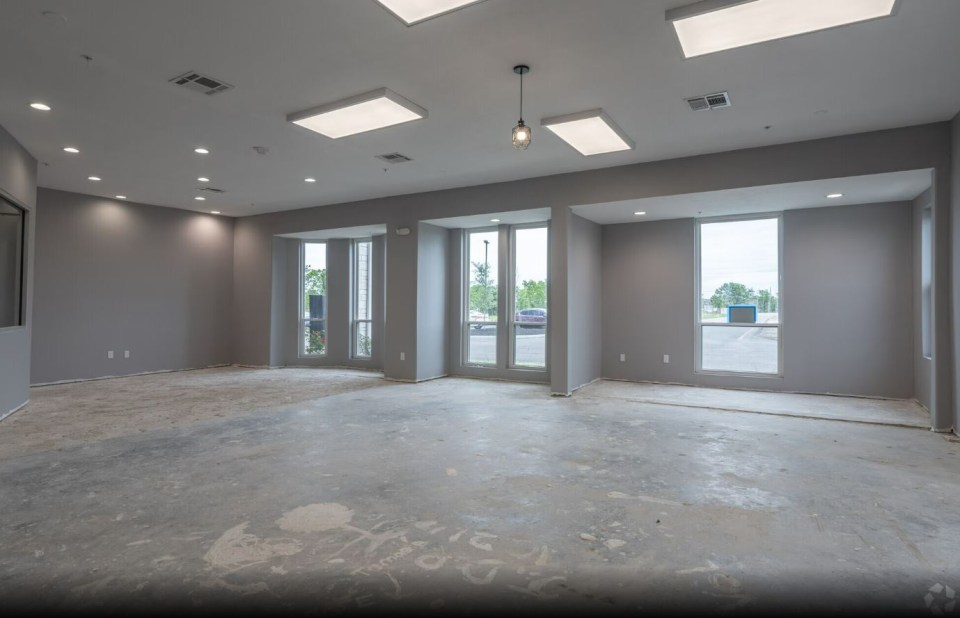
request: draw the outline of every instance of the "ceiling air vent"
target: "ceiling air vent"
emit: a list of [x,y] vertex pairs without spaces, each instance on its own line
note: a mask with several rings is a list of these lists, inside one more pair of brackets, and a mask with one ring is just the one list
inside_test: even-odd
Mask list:
[[698,111],[721,108],[730,107],[731,103],[728,92],[723,92],[685,99],[693,111]]
[[222,81],[195,72],[191,71],[168,80],[175,84],[205,95],[214,95],[233,88],[233,86]]
[[409,157],[400,153],[390,153],[388,154],[377,155],[376,159],[377,158],[383,161],[393,164],[402,163],[412,161],[412,158]]
[[198,187],[197,190],[200,191],[204,191],[216,194],[222,194],[227,191],[217,188],[204,186],[205,187]]

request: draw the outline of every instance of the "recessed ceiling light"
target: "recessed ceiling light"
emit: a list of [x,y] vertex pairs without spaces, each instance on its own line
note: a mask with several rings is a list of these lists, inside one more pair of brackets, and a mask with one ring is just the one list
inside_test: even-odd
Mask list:
[[206,177],[198,177],[197,180],[199,182],[205,183],[210,182],[210,179]]
[[499,218],[495,218],[490,220],[492,221],[490,222],[499,223],[501,220]]
[[666,18],[674,27],[686,58],[698,56],[873,19],[887,17],[893,14],[898,0],[805,0],[801,3],[794,0],[710,0],[667,11]]
[[45,111],[51,111],[51,107],[43,103],[39,102],[34,102],[30,104],[30,107],[36,110]]
[[384,87],[374,91],[300,112],[288,115],[288,121],[334,139],[421,119],[427,118],[427,111],[401,96]]
[[628,150],[633,148],[633,142],[612,120],[603,110],[597,109],[584,112],[544,119],[541,121],[541,125],[553,132],[575,149],[585,156]]
[[303,180],[308,183],[315,183],[317,179],[310,177],[306,178]]
[[643,216],[647,214],[645,211],[638,211],[633,213],[636,216]]
[[204,155],[209,154],[209,150],[207,148],[199,147],[194,149],[194,152],[198,154]]
[[206,199],[205,197],[201,196],[196,196],[194,199],[198,201],[205,201]]
[[124,195],[116,195],[115,198],[118,199],[124,200],[128,198]]
[[409,26],[465,7],[483,0],[378,0],[384,7]]
[[77,148],[73,147],[64,147],[62,151],[73,154],[77,154],[80,152]]
[[88,180],[92,181],[97,182],[101,181],[101,178],[97,176],[90,176],[89,175]]
[[837,199],[845,196],[844,195],[843,193],[832,193],[825,196],[829,199]]
[[218,215],[221,214],[221,211],[215,211],[217,210],[211,211],[211,213],[212,214]]

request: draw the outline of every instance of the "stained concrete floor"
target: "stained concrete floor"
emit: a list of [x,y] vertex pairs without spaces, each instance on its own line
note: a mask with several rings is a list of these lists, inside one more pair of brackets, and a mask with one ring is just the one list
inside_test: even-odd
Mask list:
[[[39,448],[0,460],[0,598],[7,609],[117,611],[195,611],[404,614],[483,613],[500,608],[555,615],[567,613],[624,614],[655,610],[913,611],[919,615],[957,612],[953,592],[960,588],[960,444],[926,430],[638,402],[603,394],[604,383],[570,399],[551,398],[545,386],[447,379],[416,385],[386,383],[303,401],[263,403],[235,414]],[[122,384],[131,378],[101,382],[96,397],[136,404],[138,390]],[[6,420],[0,424],[0,445],[18,437]],[[317,370],[314,380],[336,382],[336,373]],[[201,382],[209,376],[197,371],[176,378]],[[74,420],[67,414],[55,418],[67,428]],[[78,403],[67,395],[63,411]]]

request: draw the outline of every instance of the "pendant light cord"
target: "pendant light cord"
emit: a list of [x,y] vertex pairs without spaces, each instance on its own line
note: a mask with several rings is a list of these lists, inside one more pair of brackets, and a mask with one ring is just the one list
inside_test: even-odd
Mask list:
[[520,121],[522,124],[523,120],[522,116],[523,104],[523,72],[521,69],[520,76]]

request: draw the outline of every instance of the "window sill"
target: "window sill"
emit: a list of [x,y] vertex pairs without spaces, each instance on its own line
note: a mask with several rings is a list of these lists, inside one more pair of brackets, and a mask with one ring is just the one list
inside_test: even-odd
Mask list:
[[764,378],[767,379],[783,379],[784,375],[781,373],[773,374],[765,373],[743,372],[731,372],[704,370],[695,370],[695,374],[700,375],[722,377]]

